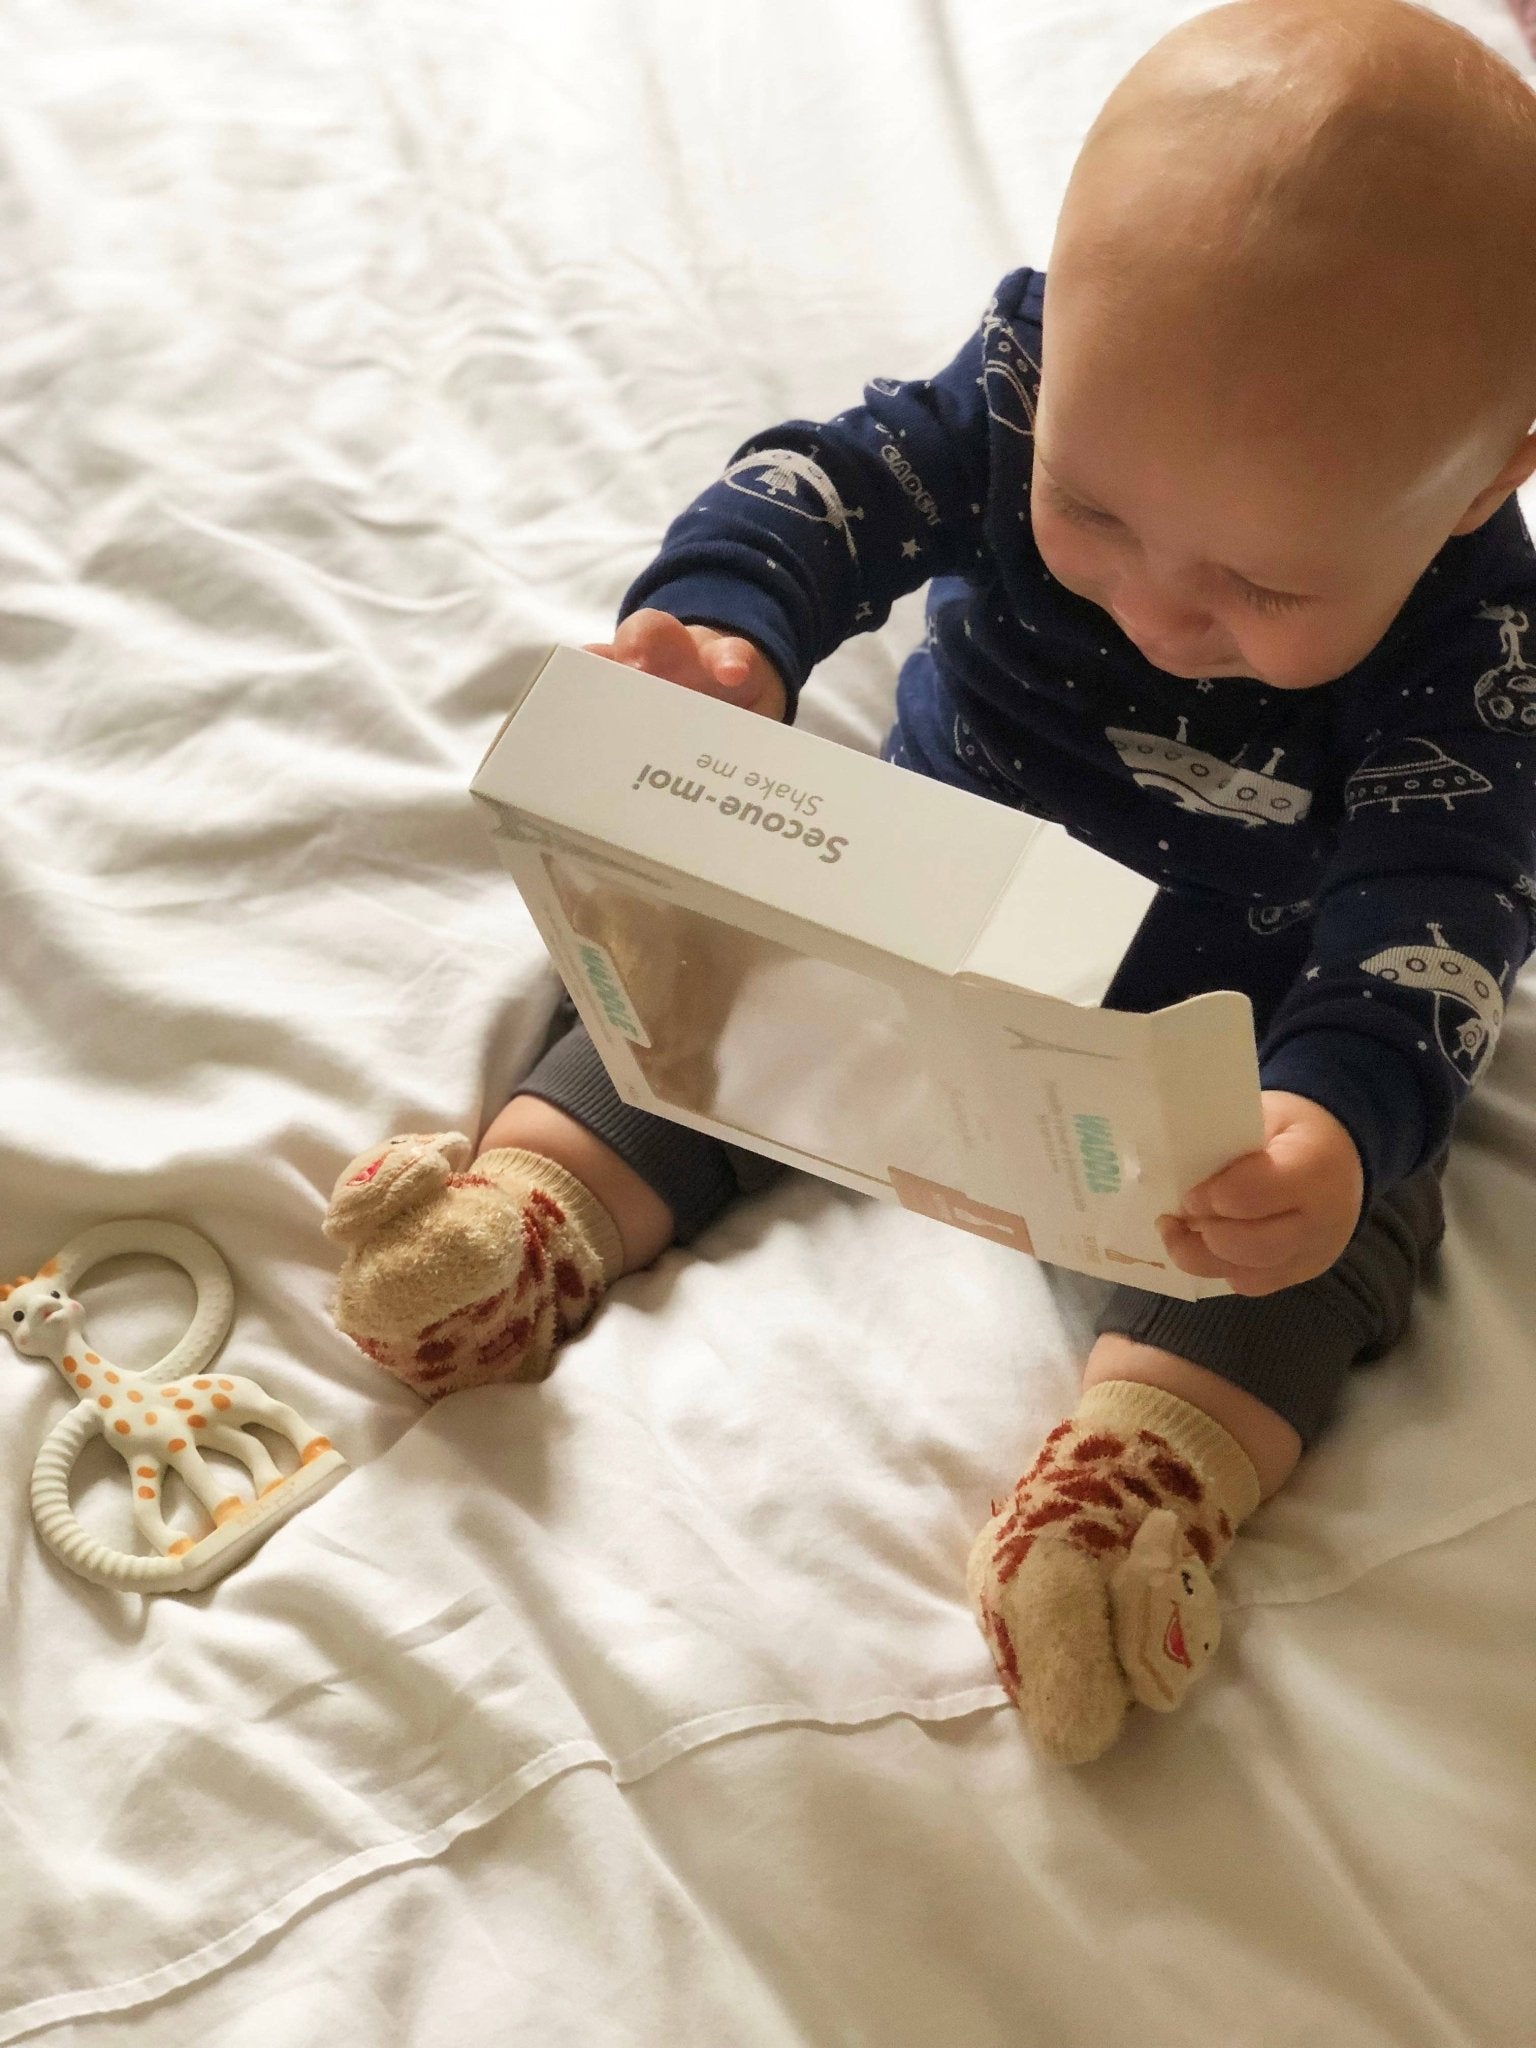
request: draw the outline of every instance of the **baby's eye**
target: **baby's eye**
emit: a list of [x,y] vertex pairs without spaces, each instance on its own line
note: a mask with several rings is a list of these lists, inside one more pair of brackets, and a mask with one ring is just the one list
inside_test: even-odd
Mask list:
[[1186,1595],[1192,1596],[1195,1590],[1192,1576],[1185,1570],[1181,1575],[1182,1584]]
[[1244,603],[1250,608],[1265,614],[1276,614],[1291,611],[1307,603],[1308,599],[1299,595],[1270,591],[1240,581],[1237,586],[1238,593]]
[[1084,504],[1053,489],[1050,495],[1053,508],[1057,514],[1069,523],[1081,526],[1097,528],[1116,528],[1120,523],[1113,516],[1096,508]]

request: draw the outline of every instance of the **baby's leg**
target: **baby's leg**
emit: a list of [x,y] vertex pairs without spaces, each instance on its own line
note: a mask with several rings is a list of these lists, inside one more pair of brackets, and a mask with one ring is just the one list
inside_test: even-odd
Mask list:
[[337,1322],[368,1356],[430,1400],[483,1383],[544,1378],[560,1343],[586,1323],[608,1285],[654,1260],[669,1244],[690,1242],[738,1192],[766,1185],[782,1168],[621,1102],[585,1029],[577,1025],[551,1047],[487,1130],[472,1164],[467,1141],[453,1133],[397,1138],[352,1162],[336,1185],[324,1228],[347,1247],[335,1310]]
[[621,1273],[626,1274],[646,1267],[674,1241],[674,1213],[662,1196],[611,1147],[568,1113],[541,1097],[519,1092],[495,1118],[480,1140],[479,1155],[511,1147],[550,1159],[575,1177],[604,1207],[618,1229],[623,1251]]
[[1378,1200],[1335,1266],[1311,1282],[1258,1298],[1227,1296],[1191,1304],[1129,1288],[1115,1288],[1101,1315],[1077,1413],[1053,1429],[1035,1462],[984,1529],[971,1554],[967,1584],[1003,1681],[1045,1753],[1065,1763],[1089,1761],[1113,1743],[1133,1699],[1163,1710],[1176,1706],[1219,1638],[1219,1615],[1206,1573],[1226,1553],[1242,1520],[1286,1478],[1323,1423],[1352,1364],[1382,1356],[1402,1334],[1423,1261],[1444,1235],[1439,1183],[1440,1161]]

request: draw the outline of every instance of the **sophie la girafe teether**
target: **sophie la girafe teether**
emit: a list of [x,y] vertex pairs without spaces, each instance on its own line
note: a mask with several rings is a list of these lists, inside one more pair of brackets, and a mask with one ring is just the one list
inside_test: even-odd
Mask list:
[[[19,1353],[52,1362],[76,1398],[76,1408],[50,1431],[34,1465],[30,1502],[40,1534],[68,1567],[96,1584],[145,1592],[199,1590],[244,1559],[299,1508],[328,1488],[347,1469],[345,1459],[292,1408],[272,1398],[250,1379],[209,1371],[233,1317],[233,1288],[225,1261],[211,1243],[190,1229],[153,1218],[99,1225],[76,1236],[33,1276],[0,1286],[0,1321]],[[129,1252],[153,1252],[184,1268],[196,1287],[197,1309],[183,1338],[158,1363],[142,1372],[116,1365],[89,1347],[82,1304],[70,1292],[89,1267]],[[98,1434],[120,1454],[128,1470],[135,1523],[153,1554],[133,1554],[109,1548],[81,1526],[69,1502],[69,1475],[86,1444]],[[162,1492],[167,1471],[174,1472],[203,1510],[209,1526],[199,1535],[186,1535],[165,1520]],[[287,1438],[298,1455],[298,1467],[285,1476],[251,1425]],[[232,1491],[222,1469],[204,1456],[212,1450],[242,1462],[251,1478],[252,1497]]]

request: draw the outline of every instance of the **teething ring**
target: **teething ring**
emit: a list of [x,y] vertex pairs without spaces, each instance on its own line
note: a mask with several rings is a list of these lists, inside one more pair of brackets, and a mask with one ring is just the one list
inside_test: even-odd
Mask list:
[[[231,1325],[234,1291],[226,1263],[211,1242],[183,1226],[153,1218],[96,1226],[73,1239],[35,1275],[0,1287],[6,1329],[22,1355],[49,1358],[78,1397],[76,1408],[50,1431],[33,1466],[30,1503],[40,1535],[65,1565],[94,1584],[146,1591],[196,1591],[243,1559],[296,1510],[330,1486],[346,1469],[346,1461],[293,1410],[248,1379],[209,1371]],[[130,1251],[162,1255],[187,1273],[196,1291],[196,1310],[181,1340],[144,1373],[117,1367],[88,1347],[81,1304],[69,1295],[79,1277],[104,1260]],[[129,1466],[136,1525],[154,1547],[149,1555],[115,1550],[87,1532],[69,1504],[69,1480],[83,1448],[99,1434]],[[161,1514],[162,1481],[172,1470],[199,1502],[212,1526],[196,1539],[177,1532]],[[214,1450],[246,1465],[254,1497],[232,1494],[203,1451]],[[251,1425],[285,1436],[299,1453],[299,1468],[283,1475]]]

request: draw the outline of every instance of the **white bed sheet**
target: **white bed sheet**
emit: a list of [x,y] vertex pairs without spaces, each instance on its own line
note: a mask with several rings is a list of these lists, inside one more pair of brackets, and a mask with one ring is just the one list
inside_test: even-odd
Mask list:
[[[548,639],[590,637],[674,510],[747,430],[945,358],[1012,263],[1043,259],[1072,149],[1113,78],[1187,6],[983,4],[502,5],[23,0],[0,17],[0,773],[0,1271],[26,1270],[90,1220],[137,1211],[184,1217],[225,1248],[241,1298],[228,1358],[296,1401],[353,1459],[355,1473],[213,1593],[146,1604],[84,1588],[39,1549],[22,1505],[31,1453],[61,1404],[44,1367],[4,1360],[0,2042],[573,2043],[1168,2043],[1511,2044],[1528,2039],[1533,1993],[1536,1412],[1530,1247],[1536,1232],[1536,997],[1525,983],[1448,1175],[1450,1250],[1400,1354],[1357,1381],[1341,1422],[1232,1555],[1223,1660],[1180,1716],[1142,1722],[1093,1772],[1045,1770],[1025,1750],[959,1591],[967,1539],[1071,1392],[1094,1291],[998,1248],[825,1185],[793,1179],[620,1287],[544,1388],[485,1391],[423,1415],[329,1326],[321,1204],[344,1158],[394,1128],[480,1127],[537,1051],[557,986],[463,788],[503,709],[505,661]],[[842,652],[811,688],[804,722],[856,746],[877,742],[914,608]],[[180,1331],[181,1288],[145,1262],[106,1270],[88,1291],[102,1348],[155,1355]],[[1457,15],[1516,57],[1515,30],[1491,0],[1462,0]],[[82,1511],[125,1530],[120,1502],[93,1482]]]

